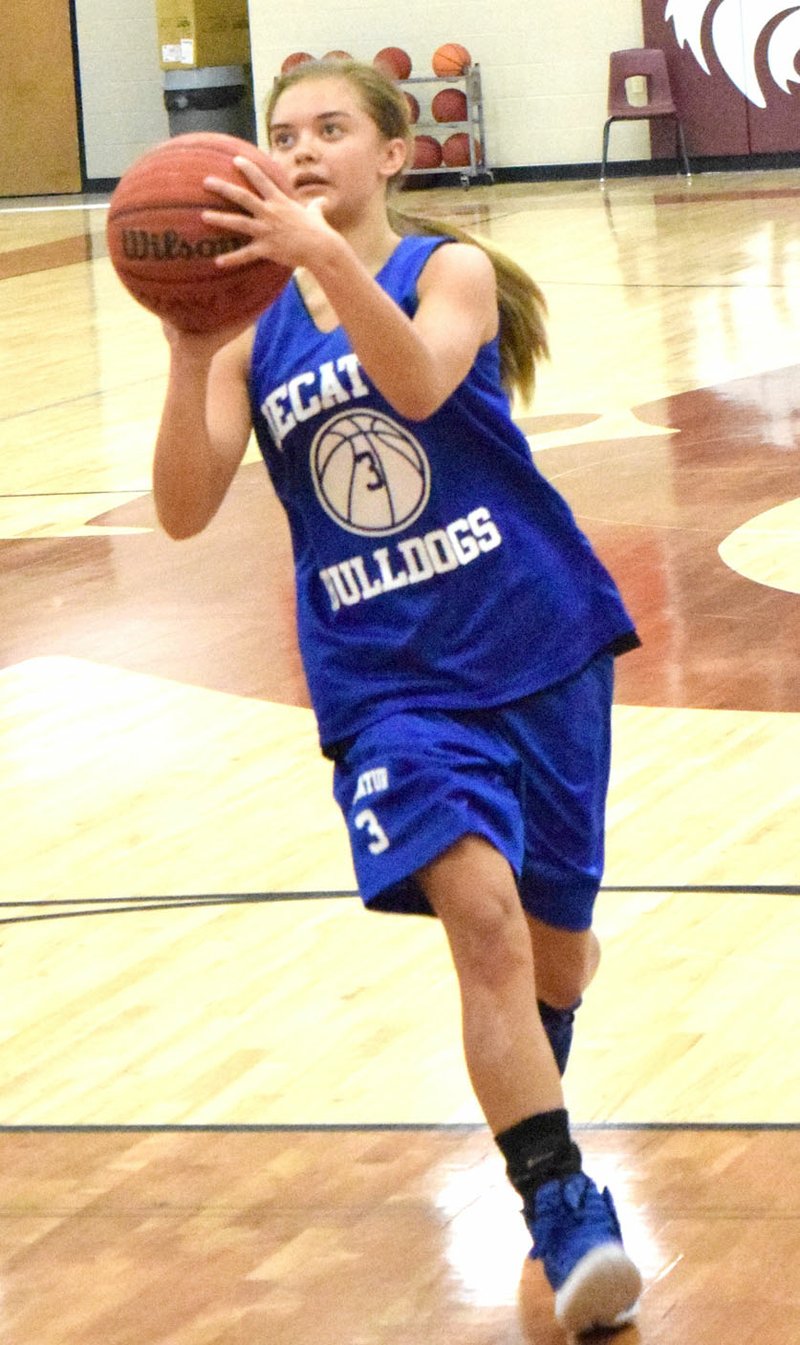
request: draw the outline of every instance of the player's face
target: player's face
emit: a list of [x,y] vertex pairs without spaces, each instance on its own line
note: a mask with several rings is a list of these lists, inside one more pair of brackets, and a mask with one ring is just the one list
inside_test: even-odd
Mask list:
[[331,77],[323,79],[307,79],[288,89],[281,95],[274,109],[270,126],[270,151],[286,173],[299,199],[325,198],[324,214],[336,228],[356,219],[377,194],[383,195],[387,181],[403,164],[405,153],[404,141],[385,140],[362,104],[356,90],[346,79]]

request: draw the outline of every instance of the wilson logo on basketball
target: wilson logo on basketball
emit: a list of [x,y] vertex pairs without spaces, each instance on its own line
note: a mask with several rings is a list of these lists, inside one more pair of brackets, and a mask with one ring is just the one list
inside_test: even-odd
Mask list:
[[427,456],[418,441],[404,428],[383,414],[365,410],[342,413],[327,422],[316,435],[310,450],[311,473],[319,502],[331,518],[348,531],[361,535],[391,535],[408,526],[417,518],[427,503],[430,487],[430,470]]
[[150,260],[165,261],[203,259],[235,251],[249,241],[243,236],[231,235],[207,236],[193,242],[173,230],[154,232],[126,228],[122,233],[122,244],[124,254],[127,260],[144,261]]

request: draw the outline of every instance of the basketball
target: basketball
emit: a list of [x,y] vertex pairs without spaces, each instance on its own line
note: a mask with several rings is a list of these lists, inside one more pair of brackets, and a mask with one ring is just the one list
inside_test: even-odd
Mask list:
[[435,52],[432,59],[433,72],[438,76],[443,77],[453,75],[458,76],[463,74],[473,62],[469,52],[463,45],[451,42],[441,45]]
[[282,74],[288,73],[297,66],[314,60],[315,59],[310,53],[298,51],[287,56],[282,63],[280,69]]
[[322,59],[326,61],[348,61],[353,59],[351,53],[341,50],[331,50],[324,55]]
[[[449,136],[442,144],[442,158],[445,165],[449,167],[462,167],[470,164],[470,142],[468,134],[463,131]],[[475,145],[475,159],[478,164],[481,160],[480,147],[476,140]]]
[[405,91],[405,96],[408,107],[409,122],[414,125],[419,119],[420,113],[420,106],[419,102],[415,96]]
[[463,91],[452,88],[440,90],[433,98],[431,104],[431,110],[434,120],[441,123],[454,122],[461,122],[467,120],[467,100],[466,95]]
[[112,195],[107,220],[108,251],[114,269],[127,290],[145,308],[185,331],[210,331],[239,320],[254,317],[267,307],[288,282],[292,270],[266,259],[230,270],[217,268],[214,258],[245,245],[250,239],[205,224],[200,215],[210,207],[235,212],[236,208],[205,188],[202,180],[211,174],[242,186],[245,180],[232,161],[238,154],[249,158],[282,189],[289,192],[288,184],[277,164],[253,144],[233,136],[208,131],[178,135],[147,152],[124,173]]
[[412,168],[416,169],[435,168],[442,164],[442,147],[439,141],[433,136],[420,134],[414,137]]
[[406,80],[411,74],[412,64],[410,57],[404,50],[397,47],[387,47],[380,50],[373,59],[373,65],[395,80]]

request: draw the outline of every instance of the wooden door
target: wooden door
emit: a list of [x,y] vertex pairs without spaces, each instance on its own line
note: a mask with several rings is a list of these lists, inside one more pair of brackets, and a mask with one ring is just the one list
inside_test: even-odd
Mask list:
[[71,29],[72,7],[61,0],[25,0],[25,4],[9,4],[4,19],[4,39],[0,53],[0,196],[79,192],[82,185]]

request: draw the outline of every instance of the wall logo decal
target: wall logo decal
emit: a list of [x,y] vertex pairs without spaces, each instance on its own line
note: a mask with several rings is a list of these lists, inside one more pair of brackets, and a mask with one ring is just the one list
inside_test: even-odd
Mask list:
[[800,79],[795,60],[800,50],[800,4],[792,4],[790,0],[718,0],[668,0],[664,12],[665,21],[672,22],[679,47],[687,47],[706,74],[711,74],[704,46],[709,30],[708,19],[711,14],[710,41],[712,49],[729,79],[751,103],[760,108],[768,106],[765,89],[756,67],[757,52],[766,43],[766,64],[771,81],[787,95],[795,91],[790,85],[800,85]]

